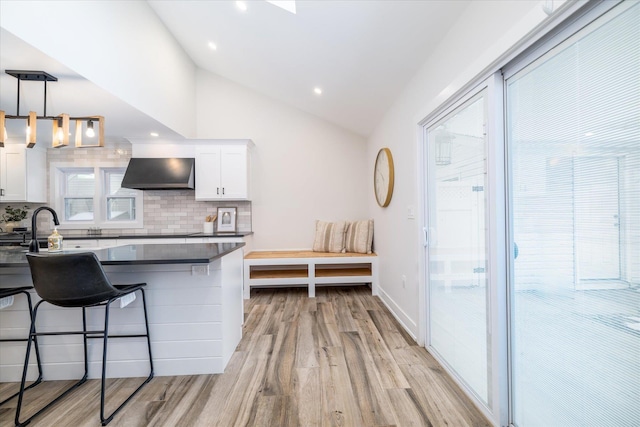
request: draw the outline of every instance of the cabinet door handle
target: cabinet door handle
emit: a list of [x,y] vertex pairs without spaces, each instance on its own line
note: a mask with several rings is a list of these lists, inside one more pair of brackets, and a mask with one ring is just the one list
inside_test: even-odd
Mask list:
[[225,190],[223,186],[222,191],[223,196],[225,194]]
[[5,195],[5,191],[4,189],[0,189],[0,196],[4,196]]
[[217,192],[216,190],[218,196],[220,193],[220,189],[221,188],[217,187]]

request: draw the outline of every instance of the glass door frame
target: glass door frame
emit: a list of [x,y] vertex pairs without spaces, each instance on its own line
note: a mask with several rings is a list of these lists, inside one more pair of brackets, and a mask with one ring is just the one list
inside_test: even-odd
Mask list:
[[[420,282],[420,323],[421,327],[420,340],[458,385],[473,399],[476,406],[481,409],[487,418],[500,425],[508,425],[508,404],[509,366],[507,352],[508,347],[507,316],[508,295],[507,291],[506,224],[506,180],[503,109],[504,101],[504,86],[501,72],[496,72],[476,86],[418,123],[418,150],[420,181],[419,187],[421,204],[421,228],[423,235],[420,245],[421,262],[419,276]],[[448,366],[430,347],[429,270],[429,196],[434,180],[434,168],[429,166],[428,129],[465,103],[485,90],[487,99],[486,136],[485,152],[486,158],[486,210],[485,214],[487,229],[485,233],[487,256],[487,332],[490,344],[487,362],[491,368],[488,375],[490,405],[484,404],[474,393]]]
[[[514,247],[512,243],[511,216],[508,198],[511,193],[511,167],[506,145],[505,112],[505,79],[513,70],[524,66],[607,11],[619,5],[624,0],[613,0],[609,2],[567,2],[556,10],[531,33],[525,36],[468,83],[460,85],[452,83],[453,89],[458,88],[451,97],[442,93],[437,96],[428,114],[420,116],[416,121],[417,189],[418,193],[420,221],[415,229],[420,235],[417,245],[419,256],[419,312],[417,342],[428,349],[429,338],[428,271],[427,258],[428,230],[428,215],[426,194],[429,174],[426,148],[427,136],[425,126],[438,120],[482,89],[488,86],[489,110],[487,125],[488,143],[488,198],[487,211],[489,215],[489,278],[492,345],[492,382],[493,406],[489,408],[474,400],[475,405],[496,425],[513,427],[511,369],[511,288],[513,281],[513,259]],[[446,370],[472,400],[474,395],[444,366]]]
[[[561,21],[561,25],[550,30],[539,39],[526,48],[521,54],[507,62],[501,67],[502,87],[501,121],[502,125],[502,150],[504,169],[504,186],[505,190],[504,199],[506,232],[505,241],[509,248],[511,254],[514,250],[514,234],[511,204],[513,189],[513,175],[512,171],[513,155],[508,145],[506,124],[507,120],[506,98],[508,80],[516,74],[539,61],[552,49],[574,37],[583,29],[609,11],[621,6],[618,10],[617,14],[621,13],[634,5],[623,0],[613,0],[606,2],[590,2],[582,6],[576,4],[575,9],[569,9],[567,15]],[[514,319],[512,292],[515,285],[514,266],[514,257],[506,256],[506,301],[508,310],[505,314],[506,324],[506,363],[508,367],[507,376],[508,382],[505,386],[505,394],[503,403],[507,406],[507,423],[500,422],[500,426],[518,427],[514,422],[514,413],[515,399],[512,371],[513,338],[512,340]],[[612,15],[600,21],[599,26],[603,25],[616,15]],[[593,25],[589,31],[594,31],[599,27]]]

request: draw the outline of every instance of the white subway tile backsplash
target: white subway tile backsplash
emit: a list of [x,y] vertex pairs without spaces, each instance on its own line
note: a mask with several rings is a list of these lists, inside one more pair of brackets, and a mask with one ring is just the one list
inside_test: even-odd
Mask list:
[[[251,215],[251,201],[195,202],[195,192],[187,190],[144,191],[144,229],[103,229],[103,234],[134,234],[138,235],[157,234],[188,234],[201,232],[203,228],[203,223],[208,215],[216,215],[218,207],[237,207],[237,228],[239,232],[248,232],[252,230]],[[47,150],[48,166],[52,162],[69,162],[86,164],[107,159],[120,160],[127,163],[131,156],[131,144],[127,142],[111,143],[107,142],[107,146],[100,148],[88,148],[78,149],[71,147]],[[52,222],[49,216],[43,215],[38,218],[38,228],[44,233],[52,229]],[[64,230],[64,236],[78,236],[87,234],[87,230]],[[33,210],[41,204],[27,204]],[[0,211],[4,210],[6,203],[0,203]]]

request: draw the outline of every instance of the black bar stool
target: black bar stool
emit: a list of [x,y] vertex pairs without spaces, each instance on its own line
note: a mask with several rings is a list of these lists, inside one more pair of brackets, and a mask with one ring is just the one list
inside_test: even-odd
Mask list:
[[[31,298],[29,291],[34,288],[30,286],[23,286],[25,287],[4,288],[0,288],[0,299],[5,297],[16,296],[23,293],[26,297],[29,311],[30,322],[33,316],[33,310]],[[25,389],[31,388],[39,384],[42,380],[42,369],[38,345],[36,340],[34,338],[34,343],[38,372],[38,378]],[[8,338],[0,339],[0,342],[30,342],[29,337],[23,338]],[[19,395],[19,391],[4,400],[0,402],[0,405],[2,405],[15,397]]]
[[[100,419],[103,426],[108,424],[119,411],[152,379],[154,374],[144,289],[145,283],[126,285],[112,285],[95,254],[89,251],[88,253],[59,254],[44,254],[28,253],[27,258],[30,267],[35,290],[42,300],[36,304],[33,312],[30,335],[30,339],[34,341],[38,336],[67,335],[83,335],[84,347],[84,376],[77,382],[25,421],[19,420],[24,394],[27,363],[29,356],[30,345],[28,345],[15,419],[16,425],[26,425],[34,418],[86,381],[88,374],[87,348],[88,340],[98,338],[103,340],[103,349],[100,406]],[[145,336],[148,350],[150,374],[110,415],[105,416],[105,386],[108,338],[139,338]],[[120,298],[140,290],[142,300],[145,328],[145,333],[108,335],[110,305]],[[64,308],[82,308],[83,325],[81,331],[51,332],[37,332],[35,327],[39,306],[45,302]],[[104,306],[104,330],[87,330],[86,308]]]

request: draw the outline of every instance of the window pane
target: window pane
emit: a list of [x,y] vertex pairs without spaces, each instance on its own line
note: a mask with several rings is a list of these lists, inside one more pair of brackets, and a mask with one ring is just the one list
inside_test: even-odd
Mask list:
[[124,168],[120,168],[116,169],[110,169],[105,172],[105,191],[106,195],[119,196],[136,196],[136,190],[127,188],[122,188],[121,186],[122,180],[124,176],[125,170]]
[[65,221],[92,221],[94,218],[94,213],[93,198],[65,198]]
[[511,289],[514,423],[519,427],[540,426],[636,426],[640,416],[640,203],[640,3],[625,2],[507,81],[507,137],[512,171],[511,194],[512,231],[515,248]]
[[107,219],[114,221],[130,221],[135,219],[135,198],[115,198],[111,197],[107,199]]
[[93,197],[95,190],[95,176],[92,170],[88,170],[86,171],[75,171],[65,172],[65,195],[75,197]]
[[490,405],[488,381],[490,370],[487,297],[487,255],[485,241],[486,227],[486,144],[484,130],[486,111],[486,100],[483,92],[452,113],[443,120],[428,129],[429,167],[428,199],[429,213],[429,309],[430,345],[467,384],[481,400]]

